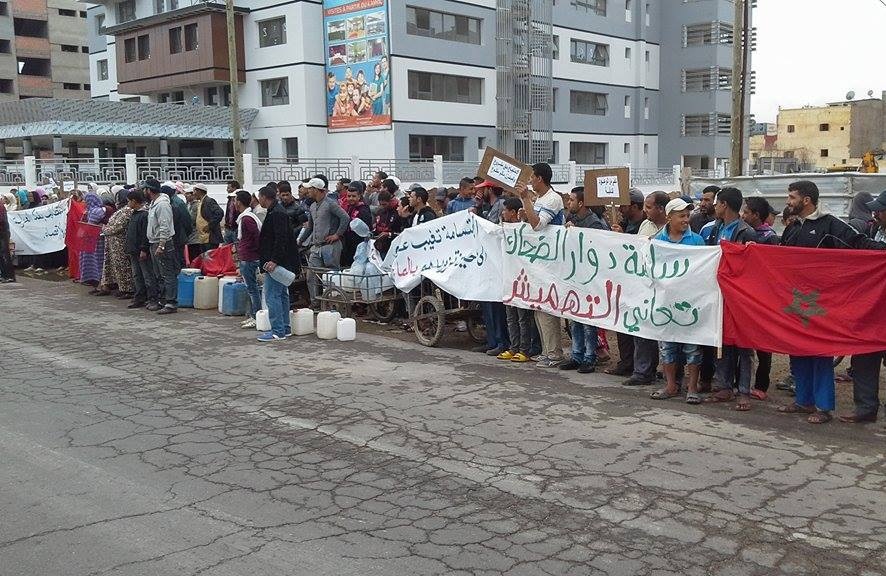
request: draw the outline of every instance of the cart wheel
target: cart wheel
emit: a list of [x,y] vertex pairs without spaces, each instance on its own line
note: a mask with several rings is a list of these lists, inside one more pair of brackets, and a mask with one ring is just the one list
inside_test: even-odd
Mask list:
[[416,304],[412,318],[413,329],[419,342],[426,346],[436,346],[440,341],[443,335],[445,320],[444,307],[442,301],[434,296],[423,296]]
[[328,286],[322,294],[321,307],[321,311],[338,311],[342,318],[349,318],[352,314],[351,300],[343,290],[336,286]]
[[475,316],[470,316],[466,319],[467,331],[471,338],[477,343],[485,343],[487,334],[485,324],[483,324],[482,319]]
[[394,317],[396,313],[396,305],[399,300],[385,300],[383,301],[375,302],[369,304],[369,311],[379,322],[386,323],[390,322]]

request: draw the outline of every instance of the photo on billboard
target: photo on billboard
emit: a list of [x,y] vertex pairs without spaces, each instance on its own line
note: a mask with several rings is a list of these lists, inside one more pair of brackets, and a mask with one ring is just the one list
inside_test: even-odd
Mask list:
[[387,0],[323,0],[326,58],[327,123],[329,132],[386,129],[391,128],[391,97]]

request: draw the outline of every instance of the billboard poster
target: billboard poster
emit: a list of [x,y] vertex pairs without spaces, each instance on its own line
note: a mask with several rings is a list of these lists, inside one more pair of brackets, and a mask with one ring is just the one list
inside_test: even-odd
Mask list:
[[326,57],[326,71],[327,122],[329,132],[363,130],[386,129],[391,128],[391,100],[388,16],[388,0],[323,0],[324,41]]

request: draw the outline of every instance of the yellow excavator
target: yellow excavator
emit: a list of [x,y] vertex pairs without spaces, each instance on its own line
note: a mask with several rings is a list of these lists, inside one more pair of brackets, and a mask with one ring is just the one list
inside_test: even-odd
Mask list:
[[882,160],[886,152],[882,149],[866,151],[862,156],[862,161],[860,166],[856,165],[844,165],[834,166],[827,169],[827,173],[846,172],[873,173],[879,173],[878,159]]

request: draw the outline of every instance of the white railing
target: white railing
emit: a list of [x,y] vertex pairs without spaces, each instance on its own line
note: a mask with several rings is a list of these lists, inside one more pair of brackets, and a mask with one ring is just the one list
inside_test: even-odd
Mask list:
[[124,158],[74,158],[70,159],[59,158],[55,159],[36,159],[35,164],[38,183],[47,184],[53,181],[59,183],[66,181],[72,181],[82,183],[94,182],[101,185],[118,183],[126,181],[126,162]]
[[136,158],[137,174],[136,180],[144,180],[152,177],[162,182],[167,181],[201,182],[206,183],[224,183],[235,178],[234,157],[159,157],[157,158]]

